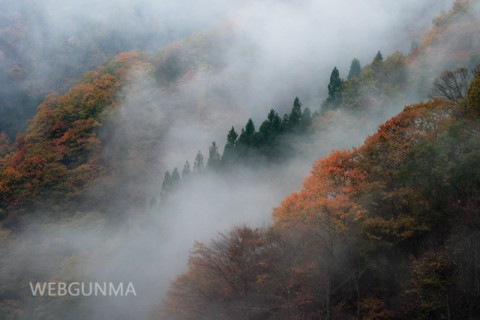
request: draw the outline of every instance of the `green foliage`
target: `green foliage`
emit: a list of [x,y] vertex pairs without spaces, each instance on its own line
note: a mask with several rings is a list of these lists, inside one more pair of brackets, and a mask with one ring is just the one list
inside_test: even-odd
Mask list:
[[[188,272],[175,281],[167,300],[166,311],[183,314],[204,314],[207,319],[211,306],[220,306],[228,315],[239,311],[239,303],[249,315],[263,316],[259,310],[273,310],[287,318],[438,319],[477,319],[480,303],[478,276],[480,272],[479,244],[480,222],[477,209],[480,204],[480,131],[475,119],[457,109],[445,100],[437,99],[409,107],[382,125],[375,134],[367,138],[364,145],[350,151],[337,151],[315,163],[301,190],[290,195],[273,211],[274,225],[270,230],[258,231],[238,229],[209,246],[198,245],[191,258]],[[239,232],[252,241],[238,246]],[[259,132],[268,132],[272,122],[266,119]],[[234,295],[237,299],[224,299],[220,292]],[[237,263],[246,267],[234,272]],[[276,113],[271,113],[268,118],[273,120]],[[242,276],[242,287],[237,281]],[[270,299],[272,291],[276,298]],[[247,267],[252,263],[258,267]]]
[[225,146],[224,151],[221,158],[222,163],[229,165],[236,161],[237,159],[237,155],[236,148],[238,135],[234,128],[235,127],[232,127],[227,136],[227,142]]
[[180,181],[180,175],[177,168],[175,167],[172,173],[171,178],[171,185],[174,187],[178,185]]
[[198,152],[194,160],[193,171],[195,173],[199,173],[203,171],[204,169],[205,164],[204,163],[204,157],[200,150]]
[[477,117],[480,115],[480,75],[476,75],[473,80],[472,80],[467,93],[467,107],[469,111]]
[[328,109],[333,109],[339,107],[342,103],[342,95],[343,81],[340,77],[338,69],[335,66],[330,76],[330,81],[328,85],[328,96],[325,103],[325,107]]
[[351,63],[347,79],[350,80],[359,75],[360,75],[361,71],[361,67],[360,62],[357,58],[354,58]]
[[186,179],[190,176],[191,172],[190,164],[188,160],[187,160],[184,165],[184,167],[182,171],[182,179]]
[[291,128],[296,127],[299,125],[302,117],[302,113],[301,108],[302,105],[298,97],[297,96],[294,100],[293,107],[290,113],[289,118],[289,125]]
[[[294,100],[292,108],[289,114],[284,115],[283,120],[274,109],[271,109],[257,131],[253,120],[249,119],[239,135],[233,126],[228,133],[223,153],[221,156],[215,141],[210,147],[206,167],[209,171],[229,170],[236,165],[240,164],[249,165],[257,165],[260,161],[275,162],[285,161],[292,153],[292,148],[289,143],[288,139],[296,135],[301,136],[313,133],[312,126],[314,117],[308,107],[302,112],[300,99],[297,96]],[[203,155],[199,151],[195,159],[193,167],[193,173],[198,173],[203,171],[204,163]]]
[[209,149],[209,156],[207,161],[207,165],[208,169],[213,170],[218,169],[220,165],[221,159],[217,146],[215,142],[212,142],[212,144]]
[[[359,71],[356,66],[358,66],[354,59],[352,62],[351,70],[353,68],[355,76],[352,76],[342,83],[342,107],[361,112],[371,108],[380,108],[388,101],[404,97],[412,89],[408,86],[407,67],[407,59],[403,54],[396,52],[392,54],[384,60],[381,52],[378,52],[372,63],[366,66]],[[329,104],[325,103],[325,107]]]
[[312,123],[313,119],[313,117],[309,108],[305,108],[301,116],[301,119],[299,125],[302,131],[307,131],[310,127]]
[[164,177],[162,184],[161,194],[162,196],[166,196],[170,191],[172,186],[172,180],[171,175],[169,171],[166,171]]
[[417,319],[436,319],[449,318],[450,310],[448,293],[449,287],[453,285],[451,282],[455,267],[454,263],[448,255],[434,252],[426,252],[419,260],[415,259],[412,263],[412,277],[410,283],[410,288],[407,292],[414,295],[418,300]]
[[242,133],[239,138],[239,142],[240,144],[249,145],[253,145],[255,141],[254,139],[255,137],[255,126],[252,120],[253,119],[249,119],[245,127],[245,129]]
[[374,58],[372,62],[372,66],[373,68],[380,67],[382,67],[381,66],[383,62],[383,56],[381,52],[382,51],[378,51]]
[[231,145],[231,146],[235,146],[235,145],[237,141],[238,135],[235,130],[233,126],[232,128],[229,132],[227,136],[227,143]]

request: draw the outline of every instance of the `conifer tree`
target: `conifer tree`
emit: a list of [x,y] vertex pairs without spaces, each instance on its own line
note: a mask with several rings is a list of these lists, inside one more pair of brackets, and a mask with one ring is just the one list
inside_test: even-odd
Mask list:
[[328,86],[328,96],[326,102],[328,108],[335,108],[341,105],[342,101],[342,86],[343,82],[341,78],[340,77],[338,69],[335,66],[331,74],[330,78],[330,82]]
[[232,127],[227,136],[227,142],[224,149],[221,160],[224,164],[228,164],[234,162],[236,159],[236,147],[238,135],[233,126]]
[[283,116],[280,128],[280,132],[283,132],[288,131],[289,123],[289,116],[288,114],[284,114],[284,116]]
[[378,76],[378,74],[382,68],[383,64],[383,57],[381,51],[378,51],[372,62],[371,66],[375,74]]
[[300,127],[302,131],[306,131],[310,126],[312,122],[312,117],[310,109],[308,107],[304,109],[300,122]]
[[231,146],[235,146],[235,145],[237,141],[238,135],[233,126],[232,127],[227,136],[227,143],[231,145]]
[[245,127],[245,129],[242,129],[242,133],[240,134],[238,142],[243,145],[249,146],[253,145],[254,141],[255,131],[255,127],[252,119],[250,118],[247,123]]
[[215,142],[212,142],[212,144],[209,149],[209,157],[207,163],[207,167],[210,169],[216,169],[219,167],[220,163],[220,154],[219,154],[217,146]]
[[171,187],[173,187],[177,186],[180,182],[180,175],[178,170],[177,167],[175,167],[172,173],[171,178]]
[[382,51],[378,51],[372,62],[372,65],[381,64],[383,61],[383,56],[381,52]]
[[267,117],[268,121],[272,123],[273,123],[274,120],[277,115],[278,117],[278,115],[275,111],[274,109],[271,109],[268,114]]
[[255,127],[252,119],[250,118],[247,123],[245,127],[245,133],[248,139],[249,138],[253,138],[253,137],[255,133]]
[[273,109],[272,108],[267,116],[267,118],[270,123],[270,127],[272,131],[273,134],[278,134],[280,131],[282,123],[282,119],[279,116],[277,112]]
[[289,126],[290,128],[294,128],[298,126],[300,122],[302,115],[301,107],[302,105],[298,97],[297,96],[294,100],[293,107],[289,116]]
[[361,67],[360,62],[357,58],[354,58],[351,63],[350,69],[348,75],[348,80],[351,80],[352,78],[357,76],[360,75],[361,71]]
[[204,158],[202,153],[200,152],[202,151],[198,151],[197,155],[196,155],[193,167],[193,172],[195,173],[199,173],[203,171],[204,167]]
[[182,179],[184,179],[188,178],[191,173],[191,170],[189,161],[187,160],[185,163],[182,173]]
[[170,172],[167,170],[165,173],[163,183],[162,181],[161,195],[164,196],[168,194],[171,188],[172,183],[171,178]]

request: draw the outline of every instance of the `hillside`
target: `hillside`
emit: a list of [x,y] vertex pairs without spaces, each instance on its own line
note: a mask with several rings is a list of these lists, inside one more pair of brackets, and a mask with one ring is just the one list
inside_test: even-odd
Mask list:
[[[418,7],[408,4],[378,6],[369,2],[365,16],[357,15],[358,4],[340,8],[351,15],[330,14],[319,1],[255,3],[243,11],[220,6],[206,15],[214,22],[191,21],[178,30],[154,29],[159,23],[143,1],[134,10],[125,3],[117,8],[141,27],[99,13],[100,23],[90,24],[81,19],[54,34],[69,45],[60,50],[47,28],[34,44],[28,31],[51,12],[36,13],[42,3],[28,0],[18,16],[8,11],[0,25],[0,66],[6,86],[0,90],[0,319],[480,319],[478,224],[480,140],[480,77],[479,8],[477,1],[456,1],[452,8],[434,19],[432,28],[411,52],[396,51],[405,31],[417,35],[425,30],[415,25],[398,28],[398,24],[429,14],[412,12],[389,22],[392,7]],[[138,297],[31,296],[30,282],[133,282]],[[183,20],[191,19],[185,7],[158,5],[157,9],[179,11]],[[213,14],[223,10],[236,12],[226,20]],[[40,62],[48,64],[48,72],[37,74]],[[453,85],[460,83],[449,95],[440,87]],[[149,52],[121,52],[127,48],[143,48]],[[368,26],[366,20],[376,18],[382,23]],[[48,22],[54,27],[63,19]],[[104,9],[115,3],[102,2]],[[141,26],[152,26],[143,34]]]
[[190,256],[188,272],[179,277],[171,287],[163,313],[169,319],[222,319],[226,317],[265,319],[317,318],[332,319],[442,319],[478,319],[480,265],[477,257],[479,229],[478,215],[480,176],[478,171],[480,135],[478,121],[480,114],[479,95],[480,77],[477,73],[469,89],[467,99],[458,106],[443,100],[434,100],[410,106],[380,127],[377,133],[369,137],[361,147],[346,151],[338,151],[316,162],[301,191],[291,194],[273,211],[274,225],[266,229],[236,228],[207,244],[197,243]]

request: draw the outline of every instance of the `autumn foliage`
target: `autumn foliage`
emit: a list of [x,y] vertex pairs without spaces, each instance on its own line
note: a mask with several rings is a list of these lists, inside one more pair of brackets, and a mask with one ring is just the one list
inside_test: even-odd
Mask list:
[[465,106],[474,107],[476,87],[469,90],[471,99],[457,107],[448,101],[437,99],[411,106],[379,127],[378,132],[367,138],[362,147],[348,151],[336,151],[315,163],[301,190],[290,195],[273,212],[274,225],[266,230],[253,230],[246,227],[238,228],[207,245],[198,243],[192,252],[188,271],[173,283],[161,314],[168,319],[437,319],[445,318],[475,319],[480,301],[478,282],[474,280],[480,273],[480,264],[475,254],[478,249],[479,221],[476,206],[480,205],[478,165],[480,161],[480,129],[475,119],[463,111]]
[[84,79],[61,97],[54,94],[49,95],[39,107],[35,116],[29,123],[26,132],[18,136],[13,148],[8,144],[3,136],[0,142],[1,161],[0,174],[0,212],[6,214],[10,209],[32,205],[38,209],[56,203],[66,203],[82,194],[86,188],[101,172],[100,152],[102,143],[96,129],[102,125],[104,111],[116,108],[116,97],[129,69],[137,63],[136,53],[124,53],[92,72],[85,74]]

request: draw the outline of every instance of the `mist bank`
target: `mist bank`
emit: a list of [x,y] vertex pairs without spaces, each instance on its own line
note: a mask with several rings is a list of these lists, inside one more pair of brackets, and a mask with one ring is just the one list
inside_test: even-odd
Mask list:
[[[203,51],[206,42],[203,37],[193,46],[186,45],[186,50],[196,47],[192,67],[183,68],[168,82],[159,81],[155,72],[163,62],[168,67],[159,74],[168,71],[169,59],[162,60],[166,53],[185,42],[176,42],[164,52],[132,73],[128,83],[119,93],[119,116],[110,118],[113,129],[104,136],[101,154],[116,165],[109,168],[115,179],[109,181],[95,180],[81,205],[59,215],[45,215],[41,212],[31,212],[31,220],[38,220],[18,234],[3,230],[5,265],[2,269],[2,282],[14,287],[5,294],[11,298],[15,292],[20,292],[20,299],[11,299],[3,305],[11,312],[18,310],[24,318],[46,317],[51,314],[72,319],[74,309],[79,318],[151,318],[163,299],[170,283],[186,266],[189,250],[195,241],[207,241],[219,232],[225,232],[235,225],[268,226],[271,221],[271,210],[289,193],[299,188],[303,177],[308,173],[312,162],[333,150],[357,146],[383,122],[403,108],[403,103],[398,100],[356,115],[344,110],[331,110],[315,125],[318,133],[313,142],[299,144],[293,139],[294,154],[290,160],[280,165],[263,165],[253,168],[241,166],[224,175],[205,173],[178,189],[166,204],[150,200],[160,195],[162,171],[192,159],[199,149],[205,154],[212,140],[223,147],[226,132],[233,126],[240,128],[250,116],[258,125],[272,107],[287,113],[295,96],[300,96],[305,107],[318,110],[327,93],[328,78],[334,65],[338,65],[343,78],[353,57],[358,57],[364,65],[369,63],[380,48],[385,55],[396,50],[410,50],[401,35],[421,32],[435,14],[432,9],[443,8],[444,2],[430,1],[419,4],[412,1],[386,5],[378,0],[368,4],[322,4],[306,1],[299,4],[287,2],[245,3],[253,6],[238,9],[241,14],[228,29],[228,44],[211,59],[219,64],[212,66],[209,50]],[[46,299],[34,300],[28,295],[26,278],[37,281],[58,280],[121,281],[134,283],[138,296],[129,300],[116,299],[58,300]],[[104,200],[118,204],[106,210],[103,204]]]
[[313,1],[295,3],[280,1],[234,1],[224,2],[215,0],[197,1],[188,0],[157,3],[147,0],[133,3],[127,0],[121,1],[82,2],[49,0],[37,1],[26,0],[16,1],[9,0],[2,3],[2,21],[0,36],[0,66],[2,70],[2,97],[0,130],[13,137],[25,128],[24,122],[33,115],[36,106],[48,92],[55,91],[62,93],[79,81],[82,73],[99,65],[119,52],[131,50],[154,52],[183,37],[236,21],[234,32],[238,36],[224,58],[226,69],[219,81],[226,78],[231,80],[221,90],[231,94],[236,108],[245,111],[244,116],[262,116],[258,105],[281,106],[281,102],[298,95],[311,104],[319,104],[324,93],[316,88],[312,90],[310,83],[326,84],[330,65],[338,65],[345,73],[353,51],[364,62],[369,61],[378,48],[387,53],[397,50],[409,51],[413,39],[417,39],[429,27],[432,17],[450,5],[450,1],[427,1],[420,4],[408,1],[386,5],[380,1],[371,1],[365,4],[348,1],[337,4]]

